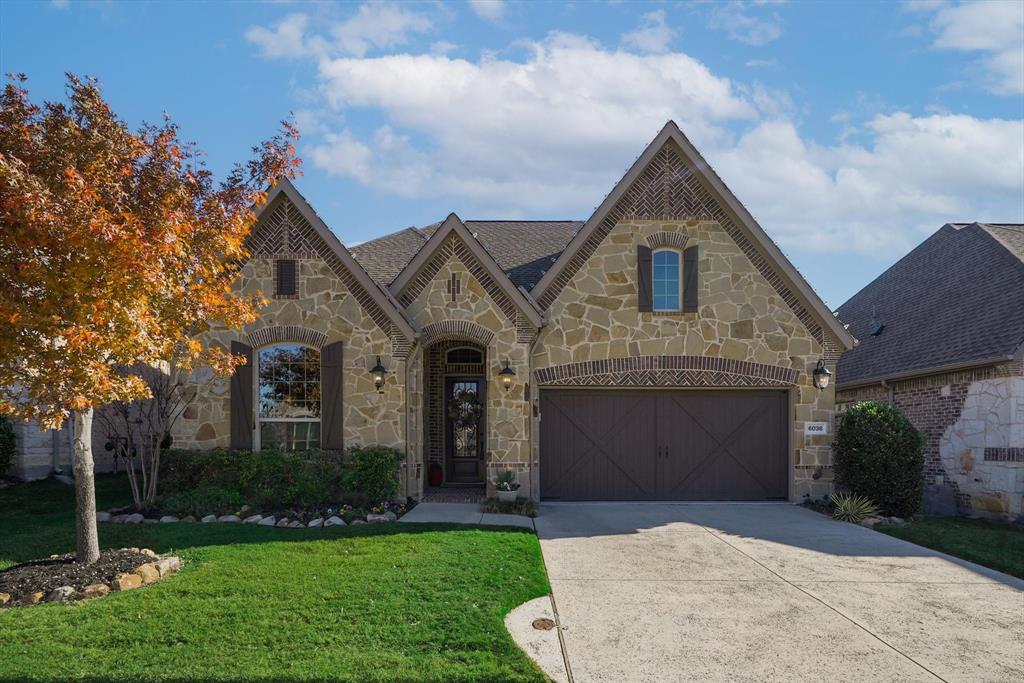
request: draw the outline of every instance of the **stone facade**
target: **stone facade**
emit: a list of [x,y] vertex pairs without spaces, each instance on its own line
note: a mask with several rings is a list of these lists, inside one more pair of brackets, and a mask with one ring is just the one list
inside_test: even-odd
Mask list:
[[[831,485],[831,456],[828,436],[804,437],[803,429],[805,421],[833,421],[833,389],[820,391],[812,386],[811,374],[818,360],[826,354],[823,345],[803,322],[722,226],[714,221],[629,220],[616,224],[550,305],[547,326],[542,329],[533,364],[538,377],[563,374],[575,364],[622,359],[676,357],[677,369],[669,382],[651,382],[652,369],[634,368],[610,382],[586,382],[625,385],[709,386],[707,373],[720,372],[717,386],[780,386],[790,390],[794,421],[791,441],[793,469],[791,499],[828,493]],[[672,242],[699,247],[699,310],[695,313],[640,312],[638,308],[637,245]],[[767,375],[778,378],[771,382],[743,372],[725,372],[728,362],[768,368]],[[544,383],[574,385],[582,382],[567,378]],[[534,446],[535,465],[539,465],[539,443]],[[709,359],[705,371],[695,359]],[[658,368],[658,372],[671,372],[673,368]]]
[[837,406],[841,410],[859,401],[872,400],[888,403],[900,409],[925,437],[925,511],[936,514],[981,514],[1016,518],[1024,515],[1024,458],[1017,458],[1017,452],[1024,452],[1024,362],[1015,362],[957,372],[934,374],[881,384],[841,389],[837,394]]

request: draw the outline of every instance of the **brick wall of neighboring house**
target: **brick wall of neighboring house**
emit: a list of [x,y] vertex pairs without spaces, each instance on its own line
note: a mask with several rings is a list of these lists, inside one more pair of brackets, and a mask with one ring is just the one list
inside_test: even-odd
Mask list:
[[1024,515],[1024,458],[1016,455],[1024,452],[1024,362],[1017,361],[989,367],[927,376],[837,391],[837,409],[841,411],[858,401],[874,400],[891,404],[900,409],[925,437],[925,511],[936,514],[991,514],[1018,517]]

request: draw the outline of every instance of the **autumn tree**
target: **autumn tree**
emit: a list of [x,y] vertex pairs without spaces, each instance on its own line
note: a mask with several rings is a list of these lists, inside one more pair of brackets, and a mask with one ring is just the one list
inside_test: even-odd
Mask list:
[[236,327],[254,320],[259,299],[235,294],[230,287],[239,262],[246,257],[244,242],[255,221],[254,209],[265,201],[267,187],[283,176],[294,176],[299,163],[294,154],[295,129],[286,121],[278,134],[254,148],[251,161],[235,166],[223,182],[217,183],[194,145],[180,141],[178,127],[168,119],[133,131],[111,111],[95,81],[67,75],[67,102],[32,103],[23,76],[10,77],[0,101],[0,412],[56,429],[73,418],[76,503],[77,559],[90,564],[99,558],[91,441],[93,408],[115,401],[130,401],[149,397],[146,381],[128,368],[174,362],[186,370],[201,362],[224,374],[243,360],[218,347],[204,347],[195,336],[213,323]]

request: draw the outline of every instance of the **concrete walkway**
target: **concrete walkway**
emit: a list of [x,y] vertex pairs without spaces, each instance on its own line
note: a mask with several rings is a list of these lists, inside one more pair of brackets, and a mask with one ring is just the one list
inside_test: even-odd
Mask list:
[[546,563],[572,681],[827,681],[1024,681],[1024,582],[861,527],[843,523],[789,504],[563,504],[543,504],[536,525]]
[[534,523],[533,519],[519,515],[488,513],[482,513],[479,504],[451,503],[427,503],[419,504],[406,514],[400,518],[399,522],[412,523],[447,523],[502,526],[514,526],[534,530]]

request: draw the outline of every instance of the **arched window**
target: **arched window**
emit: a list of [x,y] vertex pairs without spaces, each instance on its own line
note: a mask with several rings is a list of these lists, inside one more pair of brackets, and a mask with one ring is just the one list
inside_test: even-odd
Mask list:
[[279,344],[260,349],[257,358],[258,383],[257,438],[256,448],[280,448],[286,450],[306,450],[320,447],[321,385],[320,352],[314,348],[298,344]]
[[480,350],[469,348],[456,348],[447,352],[446,361],[449,364],[483,364],[483,356]]
[[653,277],[652,281],[653,297],[653,311],[681,311],[681,257],[679,252],[671,249],[663,249],[653,252]]

